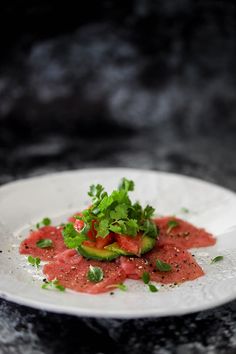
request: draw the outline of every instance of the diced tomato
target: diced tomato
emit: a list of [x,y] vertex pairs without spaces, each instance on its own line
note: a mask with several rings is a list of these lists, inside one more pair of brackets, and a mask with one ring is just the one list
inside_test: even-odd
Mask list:
[[73,214],[74,215],[70,217],[69,216],[68,221],[74,223],[77,219],[73,216],[78,216],[76,215],[80,216],[83,214],[81,212],[77,212]]
[[76,219],[74,223],[74,227],[77,232],[79,232],[83,229],[84,225],[84,221],[77,219]]
[[109,234],[104,238],[100,237],[97,237],[96,240],[96,246],[98,249],[102,249],[106,246],[113,242],[113,238],[114,238],[112,233],[111,233]]
[[83,244],[85,246],[92,247],[96,247],[96,243],[94,241],[87,240],[83,241],[82,245]]
[[116,234],[115,238],[120,248],[121,248],[128,252],[139,256],[141,251],[141,234],[139,234],[135,237],[125,236],[127,235]]
[[96,240],[96,236],[97,232],[95,228],[95,220],[92,221],[92,226],[91,228],[87,233],[88,238],[92,241],[95,241]]

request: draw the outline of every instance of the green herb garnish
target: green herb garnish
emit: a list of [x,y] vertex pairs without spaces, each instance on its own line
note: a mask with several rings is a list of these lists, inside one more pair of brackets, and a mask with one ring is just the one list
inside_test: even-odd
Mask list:
[[42,248],[48,248],[52,247],[53,243],[51,239],[42,239],[40,240],[36,243],[37,247]]
[[158,259],[156,262],[156,268],[160,271],[164,272],[168,272],[172,270],[172,269],[171,265],[162,261]]
[[152,284],[148,284],[149,290],[152,292],[158,292],[159,291],[156,286]]
[[59,281],[56,279],[52,281],[46,281],[42,286],[43,289],[55,289],[61,291],[65,291],[65,287],[59,284]]
[[211,260],[211,264],[218,262],[222,260],[223,260],[224,257],[222,256],[217,256]]
[[73,223],[67,223],[64,227],[62,231],[63,237],[64,237],[64,241],[67,247],[70,248],[74,248],[78,247],[81,243],[87,239],[87,232],[89,228],[90,227],[85,227],[79,232],[76,231],[73,225]]
[[189,213],[189,209],[185,207],[183,207],[179,210],[183,213]]
[[122,291],[127,291],[127,289],[128,289],[126,285],[122,283],[119,284],[118,283],[116,287],[120,289]]
[[47,217],[44,218],[44,219],[36,224],[36,228],[39,229],[40,227],[47,226],[51,225],[51,219],[50,219]]
[[115,287],[121,290],[122,291],[127,291],[127,289],[128,289],[126,285],[122,283],[118,283],[120,284],[112,284],[108,286],[107,287],[107,288],[111,288]]
[[81,213],[81,215],[74,216],[84,222],[84,228],[79,232],[75,231],[72,223],[67,224],[64,228],[63,234],[66,245],[70,248],[75,248],[81,244],[87,237],[88,230],[95,228],[97,233],[96,237],[101,237],[105,238],[110,232],[127,235],[128,236],[135,237],[139,232],[152,238],[156,238],[158,234],[158,230],[156,224],[151,219],[154,213],[154,208],[148,205],[143,209],[138,202],[132,203],[128,195],[128,193],[134,190],[134,182],[125,178],[123,178],[117,190],[114,190],[110,195],[105,191],[103,186],[99,184],[95,185],[91,185],[88,194],[92,199],[92,206]]
[[170,220],[169,222],[168,220],[167,226],[168,224],[167,234],[169,234],[172,229],[179,226],[179,223],[175,220]]
[[87,278],[92,282],[96,282],[95,283],[102,281],[104,276],[103,271],[100,267],[96,267],[91,265],[89,266],[89,270],[87,274]]
[[146,272],[143,272],[142,277],[143,282],[146,284],[148,284],[150,280],[150,276],[148,272],[144,271]]
[[28,261],[31,265],[37,267],[35,268],[39,268],[40,262],[41,262],[40,258],[37,257],[35,258],[31,256],[28,256]]

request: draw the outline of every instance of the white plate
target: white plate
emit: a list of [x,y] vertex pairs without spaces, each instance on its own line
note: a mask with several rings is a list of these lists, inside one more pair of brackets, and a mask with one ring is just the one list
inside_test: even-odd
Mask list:
[[[126,169],[118,169],[99,169],[74,171],[43,176],[11,183],[0,188],[0,251],[0,296],[17,303],[51,311],[85,316],[127,318],[174,315],[180,315],[210,308],[236,298],[236,195],[226,189],[198,180],[178,175],[160,172]],[[100,295],[92,295],[77,293],[68,290],[64,293],[41,289],[42,280],[40,272],[36,272],[33,267],[27,265],[26,257],[18,255],[18,247],[21,240],[25,237],[31,226],[46,216],[51,217],[54,222],[65,222],[66,217],[88,205],[87,189],[91,183],[101,183],[109,190],[116,187],[120,179],[125,176],[135,181],[136,187],[133,198],[154,206],[159,214],[176,215],[208,230],[217,236],[217,244],[213,247],[192,250],[206,274],[205,276],[177,287],[159,287],[160,291],[156,293],[150,293],[145,285],[138,281],[127,281],[128,288],[127,292],[116,290],[112,296],[108,293]],[[211,258],[219,255],[224,255],[224,261],[210,265]],[[182,207],[188,208],[190,212],[186,213],[181,212]]]

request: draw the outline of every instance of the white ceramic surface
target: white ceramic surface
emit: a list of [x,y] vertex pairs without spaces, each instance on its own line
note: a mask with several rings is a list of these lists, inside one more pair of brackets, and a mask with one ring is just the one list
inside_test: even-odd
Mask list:
[[[130,318],[173,315],[179,315],[210,308],[224,303],[236,297],[236,194],[220,187],[199,180],[178,175],[160,172],[126,169],[99,169],[83,170],[53,174],[10,183],[0,188],[0,256],[0,296],[17,303],[51,311],[84,316],[101,317]],[[132,197],[142,202],[153,205],[159,215],[176,215],[206,229],[217,236],[217,246],[191,250],[207,275],[194,281],[188,282],[174,288],[158,286],[160,290],[156,293],[150,293],[145,285],[137,281],[127,281],[128,291],[124,292],[116,290],[113,296],[109,294],[95,295],[81,294],[70,291],[62,292],[41,289],[42,279],[41,270],[37,271],[31,266],[27,264],[26,257],[18,255],[18,247],[20,242],[35,223],[48,215],[55,223],[65,221],[66,217],[88,205],[87,189],[91,183],[101,183],[110,191],[115,188],[123,176],[134,180],[136,187]],[[224,260],[218,263],[210,264],[210,259],[218,255],[224,255]],[[182,207],[188,208],[190,212],[183,214]]]

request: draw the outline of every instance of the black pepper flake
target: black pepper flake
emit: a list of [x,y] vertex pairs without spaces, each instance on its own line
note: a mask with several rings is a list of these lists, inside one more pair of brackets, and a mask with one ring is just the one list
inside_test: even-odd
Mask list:
[[0,254],[1,253],[4,251],[0,250]]
[[110,292],[110,295],[114,295],[114,292]]

